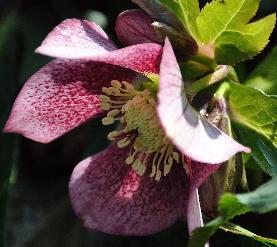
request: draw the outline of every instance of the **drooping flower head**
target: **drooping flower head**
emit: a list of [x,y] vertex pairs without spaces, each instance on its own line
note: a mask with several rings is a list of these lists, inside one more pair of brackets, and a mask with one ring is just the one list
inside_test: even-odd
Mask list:
[[190,231],[202,224],[202,220],[197,189],[203,181],[223,163],[239,151],[250,151],[232,139],[210,123],[193,109],[186,97],[183,87],[181,73],[169,40],[167,38],[163,48],[151,25],[152,18],[140,11],[124,13],[123,18],[131,14],[137,19],[135,31],[145,26],[146,35],[142,36],[126,27],[122,21],[118,21],[117,29],[120,39],[129,47],[117,49],[100,27],[87,21],[72,19],[64,21],[49,34],[37,51],[58,58],[40,70],[27,81],[16,100],[10,117],[5,127],[5,132],[15,132],[37,141],[47,143],[94,117],[105,114],[102,122],[106,125],[116,123],[118,127],[107,136],[114,143],[104,151],[81,162],[74,170],[70,184],[70,197],[76,213],[87,227],[114,234],[129,235],[143,235],[155,233],[169,226],[182,216],[187,215]]

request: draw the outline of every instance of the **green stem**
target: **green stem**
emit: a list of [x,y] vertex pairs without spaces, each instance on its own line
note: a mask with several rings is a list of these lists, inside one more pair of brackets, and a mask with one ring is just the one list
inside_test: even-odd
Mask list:
[[0,137],[0,162],[1,166],[0,185],[0,247],[6,246],[5,245],[5,229],[6,223],[7,207],[8,203],[9,193],[11,182],[12,173],[17,156],[17,139],[13,137],[5,135],[4,135]]
[[190,86],[185,86],[185,90],[187,94],[192,95],[194,95],[211,85],[216,83],[222,80],[228,76],[230,71],[231,71],[231,66],[225,65],[221,65],[217,67],[217,68],[214,72],[206,76],[205,76],[189,85]]

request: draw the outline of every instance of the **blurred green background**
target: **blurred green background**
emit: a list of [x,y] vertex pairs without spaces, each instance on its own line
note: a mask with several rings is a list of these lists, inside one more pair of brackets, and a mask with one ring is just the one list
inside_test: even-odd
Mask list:
[[[86,230],[81,227],[70,206],[67,194],[68,190],[67,185],[72,170],[76,164],[84,158],[101,150],[107,145],[106,136],[109,129],[101,125],[100,120],[96,119],[76,129],[48,145],[40,144],[19,136],[8,134],[1,134],[0,139],[0,246],[15,247],[61,247],[112,246],[116,247],[157,246],[186,246],[187,238],[186,225],[181,221],[171,228],[154,236],[142,237],[119,237]],[[84,18],[96,22],[101,25],[113,40],[120,46],[114,31],[114,25],[116,17],[120,12],[126,9],[137,8],[128,0],[99,0],[92,1],[78,0],[50,0],[46,1],[34,0],[0,0],[0,129],[2,129],[11,109],[13,102],[23,83],[37,70],[47,63],[51,59],[34,53],[35,49],[53,27],[66,18]],[[240,217],[236,221],[251,230],[264,236],[277,238],[277,215],[273,213],[261,216],[251,214]],[[260,246],[250,240],[240,237],[220,232],[212,240],[213,246]],[[239,66],[241,78],[252,69],[267,53],[276,42],[274,34],[265,52],[246,64]],[[257,16],[263,16],[277,10],[277,1],[264,0]]]

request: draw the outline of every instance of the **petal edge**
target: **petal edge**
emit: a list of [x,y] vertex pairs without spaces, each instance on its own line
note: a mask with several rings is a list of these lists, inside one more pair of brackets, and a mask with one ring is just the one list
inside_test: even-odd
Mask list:
[[192,108],[183,92],[183,87],[182,76],[171,45],[169,40],[166,38],[160,71],[160,79],[158,97],[159,104],[157,110],[161,123],[167,135],[171,140],[183,154],[196,161],[204,163],[215,164],[221,163],[226,161],[238,152],[250,152],[250,149],[241,145],[203,118]]

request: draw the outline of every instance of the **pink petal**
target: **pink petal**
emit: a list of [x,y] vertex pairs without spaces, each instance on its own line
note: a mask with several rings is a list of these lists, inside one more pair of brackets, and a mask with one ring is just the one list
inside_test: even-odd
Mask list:
[[160,77],[158,97],[159,103],[157,111],[162,125],[164,127],[166,134],[183,154],[196,161],[213,164],[221,163],[229,159],[238,152],[250,152],[250,149],[241,145],[199,115],[190,105],[183,91],[183,86],[181,73],[171,45],[168,38],[165,43],[160,72]]
[[76,214],[80,217],[83,223],[86,227],[113,234],[126,235],[146,235],[155,233],[163,229],[168,227],[181,217],[182,211],[178,203],[178,197],[187,193],[182,193],[177,189],[185,186],[185,182],[181,179],[172,178],[173,173],[164,178],[159,183],[147,176],[140,177],[127,166],[124,161],[128,153],[129,149],[120,149],[113,145],[107,149],[83,161],[77,165],[73,172],[69,186],[71,201]]
[[162,55],[162,48],[159,44],[148,43],[146,44],[139,44],[120,49],[96,57],[88,58],[94,61],[99,61],[111,64],[116,65],[136,71],[140,73],[159,73],[160,64]]
[[91,118],[99,115],[102,111],[99,106],[99,100],[98,96],[101,92],[102,87],[109,84],[111,80],[116,79],[129,81],[134,77],[134,73],[125,69],[107,64],[88,61],[83,61],[55,60],[41,69],[26,82],[15,102],[10,116],[4,129],[5,132],[15,132],[23,135],[38,142],[47,143],[55,139]]
[[82,20],[70,19],[63,22],[59,25],[46,37],[41,46],[37,48],[36,52],[46,55],[59,58],[70,59],[86,59],[99,62],[103,62],[131,69],[138,72],[145,73],[158,73],[162,52],[162,48],[160,45],[152,43],[140,44],[116,50],[116,47],[111,42],[101,28],[95,24]]
[[132,10],[128,10],[123,12],[119,15],[117,19],[115,28],[117,35],[119,39],[124,45],[128,46],[143,43],[161,43],[161,40],[157,36],[156,32],[151,24],[156,21],[145,12],[139,9],[134,9]]
[[192,232],[195,229],[204,225],[203,221],[201,208],[200,205],[199,197],[198,193],[198,189],[194,189],[196,190],[191,191],[188,204],[188,211],[187,215],[188,229],[190,236]]
[[[187,214],[187,219],[189,234],[191,235],[192,231],[197,228],[203,226],[203,221],[201,207],[199,199],[198,189],[205,180],[221,166],[221,164],[214,165],[198,163],[199,162],[192,161],[188,159],[187,158],[186,163],[191,169],[191,174],[189,174],[190,180],[189,198],[188,202],[187,211],[186,216]],[[205,247],[209,246],[210,245],[206,244]],[[211,193],[213,193],[212,190]]]
[[[195,189],[195,190],[191,192],[188,204],[188,211],[187,218],[189,235],[191,235],[193,231],[197,228],[205,226],[203,221],[201,208],[199,198],[198,189]],[[210,246],[209,243],[205,243],[204,247],[208,247]]]
[[67,58],[78,58],[89,55],[91,56],[100,54],[117,49],[116,47],[106,34],[101,28],[101,27],[95,24],[85,20],[71,19],[67,19],[54,28],[48,35],[43,42],[41,46],[37,48],[36,52],[56,57]]

